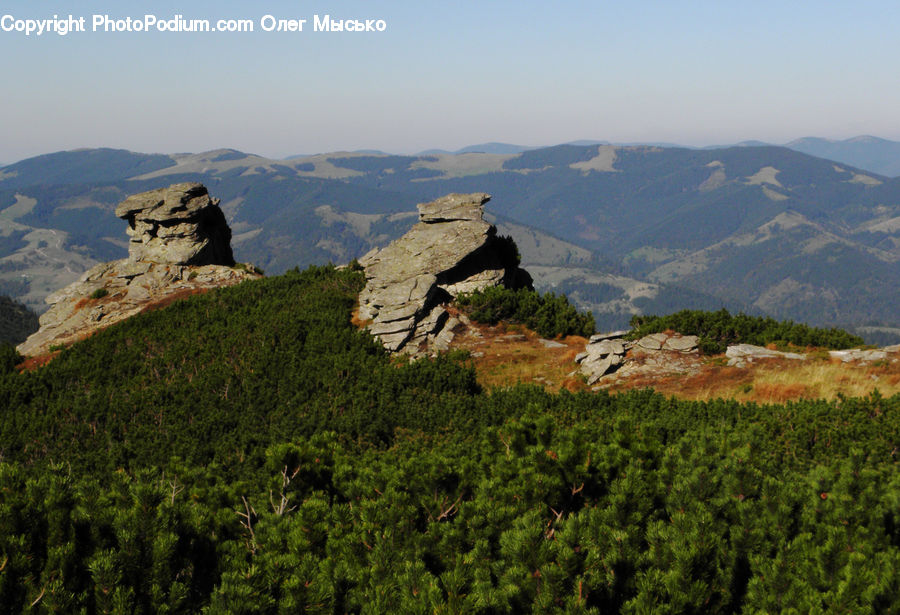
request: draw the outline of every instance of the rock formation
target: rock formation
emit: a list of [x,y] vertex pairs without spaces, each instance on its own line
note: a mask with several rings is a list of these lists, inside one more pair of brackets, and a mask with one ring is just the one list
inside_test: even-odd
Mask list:
[[235,264],[230,244],[231,234],[223,213],[218,206],[219,200],[210,198],[206,187],[198,183],[182,183],[128,197],[116,208],[115,215],[129,222],[127,232],[131,239],[129,246],[129,260],[176,265],[204,265],[213,264],[230,266]]
[[209,197],[206,187],[198,183],[183,183],[129,197],[116,208],[116,214],[128,222],[131,239],[128,258],[98,265],[88,271],[76,282],[44,299],[51,306],[40,318],[40,329],[17,348],[22,355],[38,355],[46,352],[54,346],[70,344],[114,323],[118,322],[162,301],[220,286],[232,285],[244,280],[262,276],[252,265],[235,266],[230,245],[231,233],[217,200]]
[[367,284],[361,294],[359,315],[362,320],[370,320],[369,329],[389,351],[401,351],[414,355],[446,349],[453,335],[452,330],[457,323],[442,306],[461,293],[502,285],[512,288],[531,287],[531,277],[519,267],[515,247],[512,241],[497,236],[495,227],[483,220],[483,207],[490,197],[483,193],[447,195],[432,202],[418,205],[419,221],[409,232],[380,251],[376,250],[359,259],[365,270]]
[[752,363],[756,360],[765,359],[781,359],[804,360],[808,357],[804,354],[779,351],[759,346],[748,344],[735,344],[727,347],[725,355],[728,359],[728,365],[734,367],[746,367],[748,363]]
[[900,345],[892,345],[876,349],[859,349],[837,350],[828,351],[831,359],[839,360],[844,363],[855,362],[866,364],[878,361],[885,361],[889,360],[893,362],[898,360],[896,356],[900,351]]
[[617,331],[612,333],[598,334],[591,337],[584,351],[574,358],[580,365],[580,372],[586,376],[588,385],[593,385],[606,375],[639,372],[664,372],[681,373],[691,370],[694,362],[681,360],[684,355],[698,355],[698,336],[684,336],[677,334],[658,333],[649,335],[635,341],[625,340],[626,331]]
[[[605,386],[636,376],[651,377],[679,375],[683,376],[698,372],[702,360],[698,351],[698,337],[673,333],[655,333],[634,341],[625,340],[626,330],[592,336],[584,351],[575,357],[575,361],[580,364],[580,371],[587,379],[588,384]],[[749,344],[732,344],[726,350],[727,366],[743,369],[751,367],[755,363],[768,360],[790,360],[803,361],[809,359],[807,354],[786,352]],[[900,344],[876,349],[828,350],[829,357],[833,360],[864,365],[879,361],[900,361]]]

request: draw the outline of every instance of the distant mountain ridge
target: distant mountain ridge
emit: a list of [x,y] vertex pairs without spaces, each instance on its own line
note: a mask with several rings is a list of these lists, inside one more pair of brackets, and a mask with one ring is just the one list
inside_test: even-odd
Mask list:
[[600,325],[619,326],[633,313],[684,307],[746,309],[821,325],[863,325],[882,330],[900,326],[894,310],[900,299],[900,181],[777,146],[700,149],[594,144],[527,149],[516,153],[439,153],[410,156],[339,152],[276,160],[225,148],[197,154],[148,155],[118,150],[87,150],[49,154],[0,168],[0,290],[24,300],[38,310],[41,297],[66,284],[95,263],[123,257],[124,247],[112,208],[127,195],[182,181],[202,181],[218,196],[233,231],[235,256],[274,273],[312,263],[345,262],[402,235],[413,223],[415,205],[454,192],[487,192],[493,196],[487,213],[522,246],[524,267],[539,265],[538,288],[564,290],[597,315]]
[[[567,142],[561,145],[587,146],[596,145],[614,145],[618,147],[650,146],[655,147],[693,149],[725,149],[733,147],[757,147],[780,146],[817,157],[835,161],[888,177],[900,177],[900,142],[867,135],[861,135],[856,137],[840,140],[817,137],[803,137],[781,145],[758,140],[747,140],[732,144],[724,144],[696,147],[667,142],[613,142],[587,139]],[[456,155],[470,153],[479,153],[509,155],[519,154],[526,151],[554,147],[545,145],[531,146],[497,142],[468,145],[456,150],[436,148],[426,149],[413,155],[418,157],[432,155]],[[125,151],[101,148],[94,150],[75,150],[26,159],[43,165],[45,156],[57,156],[61,154],[74,154],[80,151],[107,152]],[[355,155],[367,155],[388,156],[397,155],[378,149],[362,149],[346,152]],[[168,156],[140,154],[140,156],[150,156],[152,161],[144,161],[147,165],[164,164]],[[294,154],[283,159],[291,161],[317,156],[306,154]],[[249,156],[253,156],[236,150],[214,150]],[[18,163],[0,164],[0,169],[16,166]]]
[[870,136],[860,136],[840,141],[811,137],[799,139],[786,144],[786,147],[815,156],[849,164],[864,169],[890,177],[900,176],[900,142],[892,141]]
[[[835,140],[817,137],[805,137],[791,141],[780,146],[817,157],[832,160],[888,177],[900,177],[900,142],[888,140],[872,136],[863,135],[843,140]],[[756,140],[748,140],[737,143],[695,147],[666,142],[614,142],[595,140],[577,140],[563,144],[576,146],[597,145],[612,145],[625,147],[636,146],[650,146],[670,148],[699,149],[725,149],[733,147],[758,147],[779,146],[777,144]],[[518,154],[528,150],[543,149],[550,146],[526,146],[493,142],[467,146],[454,151],[439,149],[431,149],[418,152],[417,156],[441,154],[485,153],[502,154]],[[364,153],[375,153],[390,155],[376,150],[368,150]],[[302,156],[291,156],[297,158]]]

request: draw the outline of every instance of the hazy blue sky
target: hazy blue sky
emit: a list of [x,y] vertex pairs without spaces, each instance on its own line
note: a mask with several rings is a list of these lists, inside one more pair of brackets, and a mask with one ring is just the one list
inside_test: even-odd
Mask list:
[[[73,15],[86,17],[89,32],[26,37],[18,32],[0,32],[3,75],[1,161],[8,162],[39,153],[82,147],[110,146],[148,152],[201,151],[225,146],[272,156],[363,148],[408,152],[494,141],[534,145],[593,138],[618,142],[661,141],[701,145],[756,139],[780,143],[804,136],[844,138],[866,133],[900,141],[900,3],[895,1],[705,1],[475,2],[302,0],[243,3],[226,1],[62,2],[25,0],[3,2],[0,12],[22,20]],[[92,14],[105,14],[118,18],[153,15],[166,20],[178,13],[189,19],[253,19],[255,33],[90,33]],[[388,29],[381,33],[312,32],[315,14],[343,18],[384,19]],[[308,18],[304,33],[261,32],[261,17]]]

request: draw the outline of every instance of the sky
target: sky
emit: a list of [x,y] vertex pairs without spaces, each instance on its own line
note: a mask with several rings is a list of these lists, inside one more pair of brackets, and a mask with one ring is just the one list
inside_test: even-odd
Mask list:
[[[413,153],[432,148],[452,150],[475,143],[502,142],[536,146],[590,138],[618,143],[664,142],[698,146],[757,140],[781,144],[806,135],[840,139],[866,134],[900,141],[900,4],[896,0],[816,1],[616,1],[568,2],[313,0],[239,2],[227,1],[96,1],[8,0],[0,6],[0,24],[67,16],[85,17],[86,32],[31,34],[0,30],[3,94],[0,98],[0,162],[9,163],[38,154],[85,147],[111,147],[151,153],[197,152],[226,147],[272,157],[358,149]],[[159,19],[247,19],[254,25],[254,32],[92,32],[93,15]],[[315,32],[315,16],[339,19],[384,20],[383,32]],[[277,19],[307,19],[302,32],[265,32],[262,27],[267,14]]]

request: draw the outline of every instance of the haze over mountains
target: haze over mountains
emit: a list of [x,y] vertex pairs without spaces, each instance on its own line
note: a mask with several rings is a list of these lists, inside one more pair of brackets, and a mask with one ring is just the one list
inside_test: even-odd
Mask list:
[[[814,156],[836,161],[889,177],[900,176],[900,142],[892,141],[868,135],[862,135],[844,140],[835,140],[816,137],[803,137],[782,145],[787,148]],[[541,147],[492,142],[467,146],[452,152],[447,150],[437,149],[423,151],[418,155],[476,153],[514,154]],[[746,141],[733,145],[720,145],[696,148],[670,143],[611,143],[607,141],[579,140],[566,143],[568,145],[602,145],[635,146],[642,145],[694,149],[722,149],[735,146],[751,147],[777,145],[761,141]],[[365,153],[385,153],[377,150]]]
[[834,160],[848,151],[890,169],[891,141],[859,139],[836,143],[807,139],[793,143],[798,148],[831,148],[832,161],[779,146],[742,146],[714,149],[605,145],[594,142],[521,150],[501,144],[474,146],[461,153],[434,153],[409,156],[363,153],[333,153],[274,160],[233,150],[219,150],[198,154],[152,155],[106,149],[63,152],[28,159],[0,169],[0,294],[10,294],[41,310],[43,296],[67,284],[96,262],[121,258],[127,250],[113,209],[125,196],[181,181],[202,181],[221,202],[234,234],[235,257],[275,273],[311,263],[345,262],[402,235],[415,221],[415,204],[453,192],[488,192],[494,197],[487,207],[503,233],[514,236],[539,288],[564,292],[581,305],[593,309],[601,326],[620,326],[633,312],[662,313],[688,307],[742,309],[823,325],[871,326],[862,334],[891,333],[900,323],[894,312],[900,295],[900,179]]

